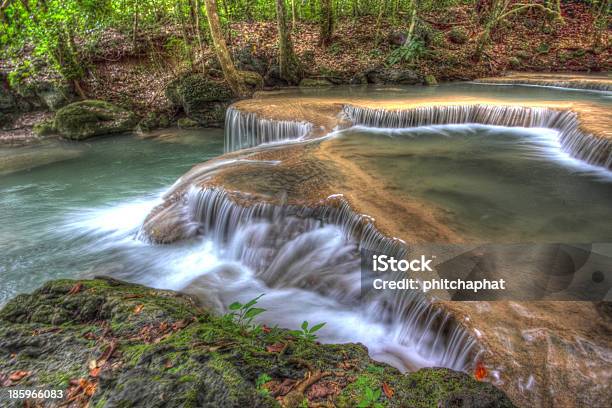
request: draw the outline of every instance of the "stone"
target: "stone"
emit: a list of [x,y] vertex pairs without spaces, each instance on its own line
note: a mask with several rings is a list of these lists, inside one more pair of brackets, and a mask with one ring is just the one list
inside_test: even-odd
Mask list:
[[196,121],[202,126],[218,126],[223,123],[224,117],[224,110],[230,103],[233,97],[232,93],[226,83],[212,80],[201,74],[189,74],[185,76],[177,78],[168,84],[165,91],[167,98],[171,101],[172,105],[182,109],[188,117]]
[[51,135],[56,133],[57,131],[55,127],[55,124],[53,120],[47,119],[35,124],[33,127],[33,130],[34,134],[40,137]]
[[[200,307],[200,300],[172,291],[155,289],[107,278],[90,280],[58,280],[48,282],[31,294],[17,295],[0,310],[0,374],[28,370],[31,374],[15,382],[2,376],[2,381],[24,388],[60,389],[66,392],[80,379],[95,390],[92,394],[78,393],[78,404],[99,407],[261,407],[329,405],[348,408],[357,406],[374,390],[394,390],[391,399],[381,391],[375,403],[392,408],[408,406],[417,408],[466,406],[504,408],[513,406],[505,394],[490,384],[474,380],[469,375],[442,368],[429,368],[405,375],[388,365],[371,360],[365,347],[359,344],[323,344],[294,335],[290,331],[275,327],[265,331],[249,328],[226,316],[218,316]],[[326,375],[304,392],[295,387],[282,392],[285,383],[294,384],[313,374],[314,369]],[[282,353],[274,350],[275,345],[282,345]],[[261,378],[270,378],[262,385]],[[316,392],[316,385],[325,393]],[[92,376],[92,367],[98,371]]]
[[326,87],[333,86],[333,84],[329,81],[325,79],[324,79],[305,78],[300,81],[299,86],[300,87],[306,88],[319,87]]
[[435,76],[431,74],[425,76],[424,81],[425,85],[432,86],[439,85]]
[[365,72],[368,83],[379,84],[404,84],[409,85],[422,83],[422,79],[413,69],[399,68],[374,68]]
[[195,128],[199,127],[199,123],[192,119],[188,118],[180,118],[177,122],[177,126],[182,129],[188,129]]
[[104,101],[94,100],[85,100],[70,104],[60,109],[56,114],[54,123],[57,131],[62,137],[75,140],[81,140],[100,135],[128,132],[132,130],[137,123],[137,118],[133,112]]
[[239,71],[239,73],[242,78],[247,86],[254,91],[262,89],[264,84],[264,80],[262,76],[258,73],[253,71]]

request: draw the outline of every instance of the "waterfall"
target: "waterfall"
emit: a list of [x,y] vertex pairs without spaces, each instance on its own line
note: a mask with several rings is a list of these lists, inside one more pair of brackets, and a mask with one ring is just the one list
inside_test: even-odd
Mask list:
[[246,113],[230,106],[226,112],[225,127],[225,151],[229,152],[262,144],[302,138],[308,134],[312,128],[312,124],[306,122],[286,121],[272,120],[260,118],[254,113]]
[[572,156],[587,163],[612,170],[612,139],[601,138],[581,131],[577,114],[571,111],[542,108],[531,108],[512,106],[480,105],[470,105],[430,106],[396,110],[377,109],[347,105],[343,109],[343,113],[353,125],[362,125],[371,127],[392,128],[406,128],[430,125],[474,123],[478,124],[514,127],[545,127],[559,131],[559,142],[563,150]]
[[[316,293],[352,308],[362,310],[365,318],[387,326],[385,337],[391,345],[387,345],[378,357],[404,369],[415,368],[411,362],[416,352],[420,359],[436,365],[465,371],[470,369],[479,352],[479,347],[473,337],[446,312],[436,306],[422,293],[413,291],[361,291],[360,249],[366,249],[396,257],[405,257],[407,248],[401,240],[388,238],[378,231],[369,217],[356,214],[341,196],[333,196],[312,207],[257,202],[247,206],[236,203],[223,188],[203,188],[192,186],[186,193],[184,203],[186,222],[196,224],[200,234],[225,249],[224,256],[252,269],[256,277],[274,289],[297,288]],[[187,288],[188,293],[198,296],[197,290]],[[331,236],[329,228],[334,228],[340,232]],[[210,297],[209,289],[202,292]]]
[[550,80],[538,78],[485,78],[474,81],[474,83],[500,85],[518,85],[529,86],[552,87],[559,88],[608,92],[612,91],[612,85],[603,81],[575,80]]

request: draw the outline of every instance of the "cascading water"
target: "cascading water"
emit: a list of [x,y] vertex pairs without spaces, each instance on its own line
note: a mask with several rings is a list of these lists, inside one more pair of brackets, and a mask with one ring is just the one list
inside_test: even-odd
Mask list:
[[[205,239],[211,239],[224,260],[249,268],[248,278],[234,266],[199,276],[182,289],[222,311],[230,300],[227,288],[236,296],[246,289],[240,282],[252,284],[256,278],[258,290],[268,293],[260,302],[268,311],[263,318],[265,322],[293,327],[300,324],[299,318],[293,320],[287,315],[293,313],[301,317],[306,310],[317,311],[318,318],[329,323],[329,329],[322,333],[322,341],[358,341],[367,344],[374,357],[403,369],[412,369],[428,365],[444,366],[459,370],[467,370],[477,356],[478,348],[473,338],[446,313],[432,305],[425,296],[411,292],[397,291],[375,295],[362,296],[361,287],[360,258],[359,250],[364,248],[399,257],[404,256],[406,248],[401,241],[387,238],[378,232],[369,219],[352,212],[346,202],[339,197],[332,197],[327,203],[317,207],[279,206],[266,203],[258,203],[245,207],[235,203],[223,189],[191,187],[186,195],[184,205],[187,222],[196,223],[199,231]],[[343,315],[362,320],[359,324],[363,330],[352,331],[342,319]],[[287,292],[298,297],[285,306],[278,303],[280,298],[287,302]],[[309,306],[300,305],[300,299]],[[258,294],[251,289],[252,296]]]
[[229,152],[266,143],[270,143],[303,138],[312,130],[312,125],[306,122],[284,121],[270,120],[261,118],[253,113],[246,113],[231,107],[226,111],[225,128],[225,151]]
[[456,124],[470,123],[514,127],[530,127],[551,128],[559,131],[559,141],[563,149],[572,156],[587,163],[612,170],[612,140],[598,137],[582,132],[576,113],[570,111],[541,108],[530,108],[511,106],[477,105],[429,106],[398,110],[375,109],[346,105],[343,110],[344,114],[353,125],[361,125],[382,128],[406,128],[429,125]]

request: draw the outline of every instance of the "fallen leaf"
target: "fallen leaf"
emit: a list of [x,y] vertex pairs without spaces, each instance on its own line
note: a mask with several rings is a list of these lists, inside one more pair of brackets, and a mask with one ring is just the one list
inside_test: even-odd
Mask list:
[[487,372],[486,368],[482,362],[478,362],[475,369],[474,373],[474,377],[478,380],[482,380],[483,379],[487,376]]
[[321,382],[313,384],[307,391],[307,398],[312,399],[324,398],[328,396],[337,394],[339,390],[337,384],[332,382],[328,381],[326,382]]
[[383,382],[382,386],[385,396],[390,399],[393,397],[394,393],[394,389],[391,387],[385,382]]
[[285,349],[285,344],[280,342],[279,343],[275,343],[266,347],[266,350],[271,353],[279,353]]
[[30,375],[31,373],[31,371],[24,371],[20,370],[12,373],[9,377],[10,380],[14,382],[20,381],[22,379]]
[[165,364],[165,368],[168,369],[173,367],[174,366],[171,360],[167,360]]
[[83,286],[83,285],[80,281],[72,286],[68,293],[69,295],[73,295],[80,292],[82,290]]
[[96,360],[94,359],[92,360],[90,360],[88,364],[88,368],[91,370],[97,368],[98,366],[98,364]]
[[136,315],[140,314],[143,308],[144,308],[144,304],[140,304],[138,305],[134,308],[133,314],[134,313]]

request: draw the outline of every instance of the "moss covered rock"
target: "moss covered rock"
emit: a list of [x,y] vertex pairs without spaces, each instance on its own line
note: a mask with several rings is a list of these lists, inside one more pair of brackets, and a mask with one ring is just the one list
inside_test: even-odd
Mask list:
[[104,101],[94,100],[86,100],[70,104],[57,111],[55,118],[55,127],[60,135],[66,138],[76,140],[81,140],[100,135],[131,131],[137,123],[137,119],[133,112]]
[[334,86],[331,82],[324,79],[321,79],[303,78],[299,84],[300,87],[306,87],[304,88],[315,87],[325,87]]
[[183,110],[187,116],[196,121],[203,126],[219,126],[223,124],[225,111],[231,102],[232,94],[226,83],[212,80],[201,74],[189,74],[178,78],[168,84],[165,91],[167,97],[172,105]]
[[[83,281],[61,280],[49,282],[31,295],[18,295],[0,311],[0,383],[7,387],[38,387],[64,390],[76,406],[109,407],[287,407],[320,406],[329,402],[339,407],[371,406],[406,407],[468,406],[475,407],[512,407],[505,395],[490,384],[479,382],[464,374],[445,369],[425,369],[405,376],[394,368],[370,360],[366,348],[358,344],[324,345],[300,338],[283,329],[261,327],[251,328],[238,325],[228,316],[214,316],[201,309],[187,296],[103,278]],[[6,400],[7,394],[1,393],[0,406],[21,406],[21,402]]]
[[56,130],[54,121],[55,120],[47,119],[37,123],[33,126],[33,133],[40,137],[51,135],[56,133]]

